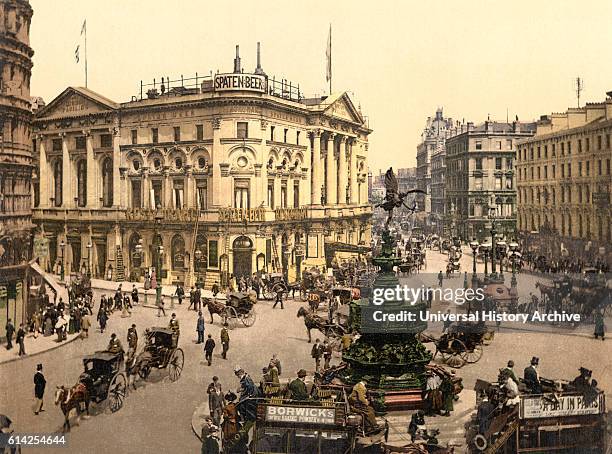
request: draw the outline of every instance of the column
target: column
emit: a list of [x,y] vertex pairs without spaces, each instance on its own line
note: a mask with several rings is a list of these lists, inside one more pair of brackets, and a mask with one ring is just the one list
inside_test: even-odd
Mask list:
[[47,157],[45,144],[44,140],[45,140],[44,136],[40,135],[38,137],[39,151],[39,192],[40,208],[48,208],[50,204],[49,196],[50,198],[49,184],[50,174],[50,169]]
[[[305,181],[305,183],[300,183],[300,206],[305,206],[310,204],[312,187],[312,175],[311,150],[307,149],[304,154],[304,160],[299,170],[302,176],[301,179]],[[301,170],[304,168],[308,170],[305,171]]]
[[221,164],[223,160],[222,152],[222,148],[220,140],[221,136],[221,132],[220,128],[221,122],[220,118],[214,117],[212,120],[212,136],[213,142],[211,152],[211,160],[210,167],[212,170],[212,177],[208,181],[213,183],[207,190],[212,194],[212,207],[226,206],[222,202],[221,177],[221,168],[219,164]]
[[346,204],[347,173],[346,157],[347,149],[347,136],[341,136],[339,143],[338,173],[338,182],[339,180],[338,189],[338,204]]
[[87,182],[87,195],[86,206],[90,209],[98,208],[99,204],[99,199],[97,195],[98,179],[97,164],[95,160],[93,148],[93,137],[90,131],[86,131],[86,160]]
[[191,166],[186,166],[186,173],[184,193],[184,208],[188,209],[193,208],[197,208],[197,204],[195,200],[195,195],[194,182],[192,170]]
[[142,171],[142,177],[143,197],[142,204],[143,208],[150,209],[156,208],[151,205],[151,182],[148,173],[148,168],[144,167]]
[[352,138],[347,142],[350,152],[350,204],[357,204],[359,199],[358,195],[357,176],[357,172],[356,147],[354,150],[353,145],[356,140]]
[[321,205],[321,199],[322,174],[321,169],[321,130],[317,129],[312,132],[312,140],[313,154],[310,172],[311,172],[311,205]]
[[294,179],[290,177],[287,181],[287,208],[292,208],[294,207],[293,198],[293,192],[294,194],[293,187],[294,181],[300,181],[298,180],[294,180]]
[[121,185],[120,176],[120,162],[121,158],[120,149],[120,140],[119,129],[116,127],[111,130],[111,132],[113,135],[113,207],[118,207],[120,204]]
[[69,208],[74,207],[74,201],[71,188],[72,188],[71,164],[66,135],[65,133],[61,133],[62,141],[62,206],[65,208]]
[[174,197],[172,184],[172,180],[169,175],[169,168],[164,168],[164,184],[163,197],[162,208],[170,209],[174,208],[173,203],[173,197]]
[[327,170],[326,187],[326,205],[330,206],[337,204],[337,176],[336,171],[337,169],[334,156],[335,146],[335,133],[329,133],[327,139],[327,159],[326,166]]

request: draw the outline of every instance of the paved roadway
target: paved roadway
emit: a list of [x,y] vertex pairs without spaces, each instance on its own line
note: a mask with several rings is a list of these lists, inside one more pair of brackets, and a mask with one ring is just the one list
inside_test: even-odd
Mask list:
[[[195,312],[186,310],[186,305],[176,309],[181,325],[180,347],[185,350],[186,362],[183,374],[177,383],[169,382],[163,373],[154,373],[151,380],[128,395],[123,408],[115,414],[106,413],[99,407],[91,418],[82,421],[69,435],[69,449],[55,450],[46,449],[40,452],[102,453],[111,452],[121,453],[164,452],[199,453],[199,442],[192,432],[191,419],[195,408],[206,398],[205,389],[214,374],[219,375],[225,390],[238,388],[238,381],[232,373],[236,363],[245,368],[257,382],[272,353],[278,353],[283,365],[283,379],[290,378],[299,368],[314,369],[302,319],[296,317],[297,308],[303,303],[289,301],[283,310],[272,310],[270,302],[261,302],[256,306],[257,320],[252,328],[240,327],[230,332],[231,346],[228,360],[223,361],[216,352],[212,368],[205,364],[201,347],[195,344]],[[155,309],[138,307],[131,318],[121,318],[117,312],[110,319],[107,331],[103,334],[95,330],[89,339],[75,342],[53,351],[0,366],[0,412],[11,416],[17,432],[54,432],[61,428],[63,417],[59,409],[52,404],[55,385],[73,385],[82,370],[82,356],[105,347],[112,332],[116,332],[124,344],[128,325],[136,322],[141,336],[145,327],[166,325],[169,317],[157,318]],[[593,370],[593,376],[607,392],[608,398],[612,398],[612,344],[581,336],[569,336],[567,331],[552,336],[548,333],[523,331],[497,333],[492,344],[486,347],[483,358],[476,364],[466,366],[458,371],[469,390],[478,378],[495,381],[499,369],[510,359],[515,360],[518,375],[534,355],[540,357],[541,376],[553,378],[572,379],[577,375],[578,367],[583,366]],[[45,401],[46,412],[34,417],[32,412],[33,398],[32,377],[38,362],[43,362],[48,383]],[[442,255],[429,252],[428,268],[432,272],[419,277],[429,285],[446,262]],[[211,326],[206,312],[207,330],[219,344],[219,320]],[[461,268],[471,270],[471,257],[464,255]],[[428,329],[439,334],[441,326],[433,324]],[[456,285],[463,285],[463,277],[455,277]],[[523,275],[532,284],[535,278]]]

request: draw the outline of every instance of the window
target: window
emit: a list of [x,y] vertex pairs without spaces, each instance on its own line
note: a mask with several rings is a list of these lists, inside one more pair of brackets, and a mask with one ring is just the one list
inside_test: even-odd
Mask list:
[[34,192],[34,206],[37,207],[40,205],[40,185],[38,182],[34,182],[33,184]]
[[135,128],[134,130],[131,130],[131,141],[132,145],[136,145],[138,142],[138,132]]
[[477,190],[482,190],[483,185],[483,181],[482,177],[476,177],[474,180],[474,189]]
[[602,176],[602,161],[600,160],[598,160],[598,175]]
[[555,157],[556,155],[556,144],[552,144],[552,157]]
[[151,180],[151,193],[150,195],[151,199],[150,201],[153,209],[159,208],[163,208],[162,199],[162,180],[158,179]]
[[274,141],[275,139],[275,128],[276,127],[272,126],[270,128],[270,141]]
[[556,178],[556,165],[552,165],[552,177],[553,179]]
[[77,136],[75,139],[75,145],[77,150],[84,150],[86,147],[86,137],[84,136]]
[[113,204],[113,163],[111,158],[107,158],[103,160],[102,171],[102,176],[103,198],[103,207],[111,207]]
[[499,190],[502,189],[502,178],[500,177],[495,177],[495,189]]
[[198,160],[198,166],[200,169],[204,169],[206,166],[206,161],[204,157],[199,157]]
[[158,143],[159,141],[159,137],[158,128],[151,128],[152,142],[153,143]]
[[275,208],[274,203],[274,180],[270,180],[268,181],[267,190],[267,203],[269,208],[273,209]]
[[581,153],[582,151],[582,139],[579,139],[577,143],[578,143],[578,153]]
[[286,143],[287,142],[288,130],[289,129],[284,129],[284,137],[283,141]]
[[218,240],[209,240],[208,245],[208,266],[214,268],[218,268],[219,264],[218,249]]
[[512,149],[512,139],[506,139],[506,149]]
[[141,179],[133,179],[131,182],[131,187],[132,205],[131,203],[132,208],[142,208],[141,185]]
[[568,178],[571,178],[571,163],[568,163],[567,166],[567,174]]
[[475,169],[478,170],[482,170],[482,158],[476,158],[475,161]]
[[482,141],[476,141],[475,148],[477,150],[482,150]]
[[110,134],[102,134],[100,137],[100,143],[102,148],[111,148],[112,146],[112,135]]
[[531,148],[530,149],[530,160],[533,160],[534,158],[534,151],[533,147]]
[[52,151],[62,151],[62,139],[60,138],[55,138],[57,139],[52,139]]
[[606,162],[606,175],[610,175],[611,171],[610,173],[610,159],[607,159]]
[[287,181],[282,181],[281,184],[281,195],[280,193],[281,199],[281,208],[286,208],[288,207],[287,202]]
[[184,205],[184,194],[183,179],[177,179],[173,181],[173,207],[176,209],[182,209]]
[[513,179],[510,177],[506,177],[505,181],[506,183],[506,189],[510,189],[509,190],[513,189]]
[[160,170],[162,165],[161,162],[161,160],[159,158],[155,158],[153,161],[153,165],[155,170]]
[[86,160],[80,160],[77,165],[77,191],[78,207],[85,207],[87,199],[87,175]]
[[602,149],[602,137],[603,136],[599,135],[597,137],[597,149],[600,150]]
[[582,162],[579,162],[578,165],[578,176],[582,176]]
[[234,187],[234,207],[237,208],[245,208],[245,209],[250,207],[249,184],[249,180],[242,180],[238,179],[240,180],[235,180]]
[[540,159],[541,157],[541,148],[539,145],[537,148],[537,158]]
[[571,154],[571,142],[568,141],[567,144],[567,153],[570,154]]
[[171,260],[173,269],[185,269],[185,242],[182,236],[177,234],[172,238],[171,245]]
[[590,161],[586,161],[586,176],[590,176]]
[[513,167],[513,162],[512,158],[506,158],[506,168],[507,170],[511,170]]
[[199,210],[207,210],[207,180],[197,180],[196,184],[197,186],[197,206]]
[[248,138],[248,122],[237,122],[237,138],[241,139],[245,139]]
[[561,155],[564,156],[565,154],[565,144],[563,141],[561,144]]
[[294,181],[293,190],[293,206],[297,209],[300,205],[300,184],[299,180],[295,180],[297,181]]
[[173,128],[173,132],[174,142],[180,142],[181,138],[181,135],[180,126],[176,126]]
[[544,169],[544,179],[547,179],[548,177],[548,168],[545,164]]
[[296,144],[299,145],[300,143],[300,131],[296,131]]
[[175,168],[177,169],[181,169],[183,167],[183,163],[182,158],[178,157],[176,158],[175,159]]
[[539,165],[537,168],[537,178],[540,179],[541,177],[541,169]]
[[502,149],[502,143],[501,141],[497,141],[496,144],[497,149],[500,150]]
[[500,157],[496,157],[495,160],[495,169],[497,170],[501,170],[502,168],[502,158]]
[[586,152],[589,152],[590,150],[590,139],[588,138],[585,139],[585,144]]
[[202,124],[198,124],[197,126],[196,124],[196,140],[200,141],[204,139],[204,135],[203,126]]
[[[63,175],[62,162],[58,160],[54,165],[54,206],[59,208],[62,204],[62,197]],[[60,141],[60,148],[61,146],[61,138]]]
[[606,134],[606,148],[608,148],[609,150],[611,143],[610,134]]
[[565,176],[565,164],[561,164],[561,177],[564,178]]

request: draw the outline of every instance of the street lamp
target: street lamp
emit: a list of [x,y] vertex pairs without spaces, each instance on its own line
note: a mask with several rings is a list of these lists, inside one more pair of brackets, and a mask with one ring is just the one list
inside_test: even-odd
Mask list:
[[90,239],[86,246],[88,250],[87,267],[87,275],[90,279],[91,277],[91,256],[93,245]]
[[489,243],[485,243],[480,246],[480,248],[483,253],[484,267],[484,273],[485,279],[486,279],[488,272],[488,256],[491,246]]
[[[161,274],[162,268],[162,254],[164,253],[164,249],[162,244],[158,245],[157,263],[155,265],[155,271],[157,280],[156,291],[156,303],[159,308],[162,302],[162,278]],[[164,219],[164,215],[161,211],[161,205],[158,205],[156,210],[155,217],[155,237],[157,237],[158,232]]]
[[[195,250],[194,255],[195,259],[198,264],[198,271],[200,270],[201,270],[201,264],[202,256],[203,256],[202,252],[199,248]],[[196,286],[201,289],[201,276],[199,272],[197,273]]]
[[517,242],[513,241],[508,245],[511,252],[510,254],[510,258],[512,266],[512,270],[511,287],[515,288],[517,284],[516,273],[516,263],[519,257],[519,251],[518,253],[519,245]]
[[491,263],[491,273],[492,277],[496,278],[496,260],[495,262],[496,254],[496,234],[497,234],[495,221],[497,208],[494,197],[492,199],[491,203],[489,206],[489,217],[491,220],[491,231],[490,231],[492,238]]
[[61,258],[61,263],[60,261],[61,266],[60,277],[60,281],[64,281],[65,276],[64,261],[64,252],[66,244],[63,239],[62,239],[60,243],[60,248],[62,253]]

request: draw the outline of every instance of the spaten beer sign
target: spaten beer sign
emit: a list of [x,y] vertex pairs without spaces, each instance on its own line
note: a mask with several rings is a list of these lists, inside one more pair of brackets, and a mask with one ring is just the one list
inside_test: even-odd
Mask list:
[[267,91],[267,81],[265,76],[252,74],[234,73],[228,74],[216,74],[214,80],[214,91],[254,91],[264,93]]
[[280,406],[268,405],[266,408],[265,420],[271,422],[298,423],[310,424],[333,425],[335,422],[335,409],[322,407],[302,407]]

